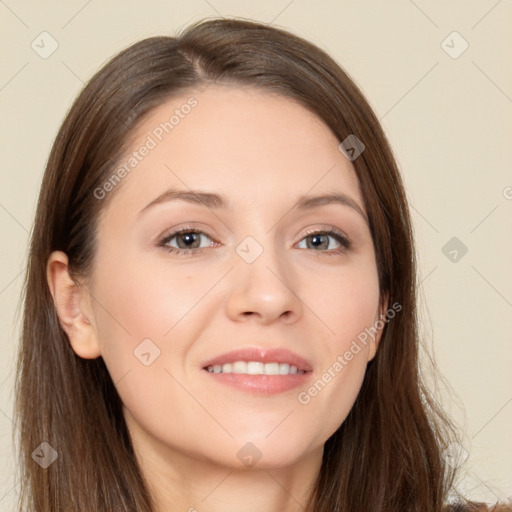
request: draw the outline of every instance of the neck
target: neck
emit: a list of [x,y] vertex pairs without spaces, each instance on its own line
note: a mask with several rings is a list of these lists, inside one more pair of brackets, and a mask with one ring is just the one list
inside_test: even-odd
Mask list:
[[323,445],[286,467],[266,467],[259,463],[249,469],[224,465],[211,460],[195,457],[175,447],[164,446],[147,436],[136,435],[132,437],[135,452],[145,479],[155,500],[156,512],[240,512],[306,512],[306,505],[320,470],[322,459]]

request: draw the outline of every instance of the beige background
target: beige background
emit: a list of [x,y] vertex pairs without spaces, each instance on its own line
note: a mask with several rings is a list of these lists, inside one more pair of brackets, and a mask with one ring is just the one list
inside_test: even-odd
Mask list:
[[[443,390],[445,404],[464,430],[463,449],[470,453],[459,488],[475,498],[491,502],[512,496],[512,172],[512,69],[512,4],[509,0],[453,1],[398,0],[388,1],[313,1],[299,0],[261,1],[198,0],[190,1],[154,0],[149,2],[84,0],[38,2],[19,0],[0,0],[3,55],[0,73],[0,100],[3,155],[1,164],[0,219],[2,242],[0,253],[0,333],[3,356],[0,360],[0,468],[0,510],[12,510],[18,487],[13,472],[15,461],[11,443],[13,369],[19,326],[13,321],[21,286],[28,239],[44,165],[57,130],[70,104],[86,80],[113,54],[136,40],[153,35],[173,35],[177,29],[201,18],[221,15],[246,17],[287,28],[312,41],[333,55],[360,85],[382,122],[396,153],[409,193],[418,246],[421,284],[422,322],[427,348],[435,350],[436,359],[452,390]],[[58,49],[45,60],[31,48],[31,42],[50,48],[50,38],[39,35],[45,30],[58,42]],[[443,254],[443,248],[453,236],[469,250],[462,258],[460,248],[448,246],[444,251],[458,251],[456,263]]]

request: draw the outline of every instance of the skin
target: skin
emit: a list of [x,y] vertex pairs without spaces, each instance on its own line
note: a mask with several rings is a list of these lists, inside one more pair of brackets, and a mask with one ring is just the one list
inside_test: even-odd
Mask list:
[[[302,510],[321,465],[323,445],[347,417],[360,389],[368,361],[374,357],[381,333],[367,344],[308,404],[301,404],[296,396],[319,378],[349,347],[358,334],[373,325],[386,304],[380,300],[374,248],[353,164],[338,149],[339,141],[319,118],[292,100],[249,88],[213,85],[193,94],[199,104],[117,185],[99,219],[94,270],[80,287],[69,278],[66,254],[54,251],[48,262],[48,281],[62,325],[76,354],[85,358],[103,357],[124,405],[124,414],[142,470],[162,511],[262,511],[289,512]],[[200,365],[208,358],[245,346],[288,348],[312,362],[313,368],[307,386],[271,396],[255,395],[217,383]],[[232,208],[216,209],[179,200],[164,202],[139,212],[169,188],[198,189],[223,195]],[[200,252],[191,255],[171,253],[157,243],[178,228],[191,227],[204,232]],[[147,136],[192,94],[183,94],[156,108],[134,132],[130,152],[140,148]],[[348,195],[364,213],[342,204],[328,204],[302,211],[292,208],[299,196],[339,192]],[[351,238],[351,248],[344,249],[334,237],[324,235],[321,249],[312,245],[308,230],[323,232],[332,226]],[[133,354],[143,339],[150,339],[160,350],[160,356],[146,367]],[[235,250],[248,235],[254,238],[264,251],[249,264]],[[249,468],[236,455],[249,442],[261,452],[261,460]],[[169,243],[183,246],[183,237]]]

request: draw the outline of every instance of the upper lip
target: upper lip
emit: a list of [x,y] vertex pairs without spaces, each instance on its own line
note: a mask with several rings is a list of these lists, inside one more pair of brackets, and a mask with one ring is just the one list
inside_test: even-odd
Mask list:
[[297,369],[306,372],[312,371],[312,366],[311,362],[289,350],[282,348],[269,348],[247,347],[223,353],[202,363],[203,369],[215,365],[221,365],[238,361],[255,361],[265,363],[276,362],[282,364],[286,363],[297,367]]

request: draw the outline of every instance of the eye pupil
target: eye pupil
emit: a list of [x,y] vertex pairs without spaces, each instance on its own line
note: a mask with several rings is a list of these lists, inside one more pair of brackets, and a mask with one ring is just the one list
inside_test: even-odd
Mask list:
[[181,239],[185,244],[185,248],[189,248],[193,246],[194,242],[195,243],[194,247],[198,246],[197,242],[199,241],[199,237],[197,233],[187,233],[183,234],[177,238],[178,242],[178,246],[180,245],[179,242]]
[[311,243],[314,247],[318,247],[327,248],[329,244],[328,238],[324,235],[312,235],[311,238]]

